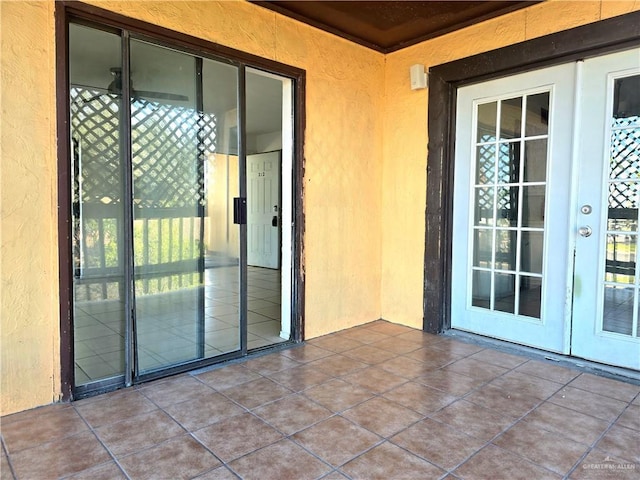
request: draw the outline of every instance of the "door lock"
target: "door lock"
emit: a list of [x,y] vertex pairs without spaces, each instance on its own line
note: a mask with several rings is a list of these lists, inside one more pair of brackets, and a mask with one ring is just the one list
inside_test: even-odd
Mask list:
[[581,213],[587,215],[591,213],[592,212],[592,208],[591,205],[586,204],[581,207]]
[[589,226],[583,226],[578,228],[578,233],[583,237],[587,237],[591,236],[592,232],[592,228]]

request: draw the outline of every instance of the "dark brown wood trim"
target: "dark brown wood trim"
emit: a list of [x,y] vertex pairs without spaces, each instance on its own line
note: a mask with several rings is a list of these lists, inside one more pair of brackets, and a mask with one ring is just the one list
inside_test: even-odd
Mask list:
[[294,83],[294,106],[295,110],[293,183],[294,189],[294,207],[293,261],[294,275],[292,315],[293,340],[297,342],[304,340],[305,298],[304,249],[305,219],[303,204],[304,151],[306,86],[306,70],[260,57],[179,32],[157,26],[76,1],[58,1],[56,5],[55,17],[56,33],[56,80],[58,180],[58,218],[60,313],[60,353],[62,401],[72,400],[74,384],[74,351],[72,310],[73,268],[72,261],[71,186],[70,155],[68,139],[69,128],[68,83],[68,24],[70,20],[95,26],[111,27],[115,31],[128,30],[138,36],[150,38],[157,42],[172,45],[192,54],[233,64],[253,67],[292,79]]
[[625,15],[582,26],[433,67],[429,70],[427,190],[424,283],[424,304],[423,327],[426,332],[439,333],[450,328],[451,269],[452,245],[454,154],[456,90],[458,86],[477,82],[621,50],[640,45],[640,10]]
[[68,28],[64,8],[56,3],[55,16],[56,58],[56,102],[57,144],[58,232],[59,258],[59,283],[60,365],[60,376],[62,401],[67,401],[71,400],[74,381],[74,347],[72,321],[72,275],[73,271],[71,245],[71,180],[69,143],[68,136],[63,133],[68,131],[69,107],[67,99],[68,81],[67,67],[68,61],[68,50],[67,46]]

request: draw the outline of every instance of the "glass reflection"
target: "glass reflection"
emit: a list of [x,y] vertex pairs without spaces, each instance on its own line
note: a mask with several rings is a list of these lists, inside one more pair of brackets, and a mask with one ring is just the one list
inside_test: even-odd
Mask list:
[[517,230],[503,230],[501,229],[496,231],[496,268],[504,270],[515,270],[516,262]]
[[497,102],[492,102],[490,103],[478,105],[477,134],[476,137],[478,143],[484,142],[495,141],[496,136],[497,114]]
[[510,313],[515,313],[515,275],[511,274],[495,273],[494,277],[495,285],[495,295],[494,310]]
[[519,138],[521,134],[522,114],[522,97],[513,98],[501,101],[500,139],[506,139]]
[[634,232],[638,231],[638,186],[636,183],[624,182],[616,182],[609,185],[608,209],[608,220],[607,229],[611,231],[629,231]]
[[544,228],[545,200],[545,185],[534,185],[532,186],[524,186],[522,189],[522,200],[523,204],[522,213],[522,227],[529,227]]
[[543,232],[523,231],[521,234],[521,271],[531,273],[542,274],[543,252]]
[[475,270],[472,273],[472,306],[490,309],[491,307],[491,272]]
[[605,280],[618,283],[634,283],[635,279],[637,240],[637,235],[619,234],[607,234],[606,268]]
[[527,103],[525,125],[525,136],[547,135],[548,131],[549,103],[550,92],[546,92],[544,93],[527,96]]
[[542,279],[538,277],[522,276],[520,278],[520,287],[519,306],[518,310],[519,315],[535,318],[541,318],[541,299]]
[[500,144],[498,158],[498,183],[518,183],[520,174],[521,146],[520,142],[512,142]]
[[518,195],[519,187],[499,187],[497,190],[497,225],[504,227],[510,226],[513,227],[517,226],[518,212]]
[[616,79],[614,85],[614,107],[613,112],[614,122],[614,126],[640,126],[640,74],[628,77]]
[[633,309],[635,289],[608,285],[605,285],[604,294],[603,329],[605,331],[628,335],[632,335],[633,321]]
[[538,139],[525,141],[524,170],[524,182],[544,182],[546,179],[547,157],[547,139]]
[[495,180],[494,176],[495,174],[495,161],[496,145],[481,145],[476,148],[476,184],[484,184],[493,183]]
[[490,268],[492,264],[493,240],[493,230],[487,229],[475,229],[474,232],[473,255],[473,265],[480,267]]
[[494,187],[489,187],[487,188],[475,188],[476,195],[475,198],[475,219],[474,224],[478,226],[483,225],[485,226],[494,224],[493,212],[494,196]]

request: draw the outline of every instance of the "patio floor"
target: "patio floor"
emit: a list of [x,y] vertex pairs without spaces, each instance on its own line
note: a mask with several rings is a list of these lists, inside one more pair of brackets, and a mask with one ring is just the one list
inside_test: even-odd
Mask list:
[[374,322],[308,341],[305,345],[219,367],[169,378],[68,404],[57,404],[2,417],[1,479],[199,479],[377,479],[623,479],[640,478],[640,386],[630,384],[440,336],[381,321]]

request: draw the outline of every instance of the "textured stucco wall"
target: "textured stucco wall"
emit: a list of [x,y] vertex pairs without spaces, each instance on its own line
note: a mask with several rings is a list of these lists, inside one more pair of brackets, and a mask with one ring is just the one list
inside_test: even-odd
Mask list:
[[[90,2],[103,8],[307,70],[307,106],[305,143],[306,171],[304,182],[305,209],[307,221],[304,260],[306,275],[306,336],[310,338],[380,318],[380,260],[382,145],[382,120],[384,69],[383,55],[248,3],[196,1]],[[52,0],[29,3],[0,1],[2,8],[2,272],[2,414],[56,401],[59,394],[58,312],[55,121],[54,4]]]
[[56,192],[54,56],[53,4],[45,2],[24,3],[1,1],[0,6],[1,54],[0,187],[1,243],[0,260],[0,415],[47,403],[56,400],[59,389],[59,350],[56,215]]
[[429,67],[530,39],[640,9],[640,1],[609,1],[597,2],[552,0],[387,55],[385,73],[386,91],[384,119],[382,202],[382,318],[421,329],[423,312],[423,281],[425,224],[428,90],[410,90],[409,69],[412,64],[422,64]]

